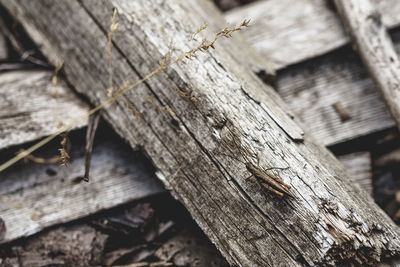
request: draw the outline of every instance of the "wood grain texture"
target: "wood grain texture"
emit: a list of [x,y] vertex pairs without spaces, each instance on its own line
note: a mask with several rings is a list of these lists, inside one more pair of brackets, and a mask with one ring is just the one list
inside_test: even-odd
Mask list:
[[[245,6],[234,9],[226,13],[225,17],[228,22],[236,23],[244,19],[251,19],[253,25],[244,34],[245,38],[251,43],[253,47],[271,62],[275,69],[280,69],[285,67],[329,52],[349,43],[349,39],[342,26],[339,18],[326,0],[261,0]],[[387,27],[393,28],[399,25],[400,19],[398,15],[400,12],[400,3],[396,0],[373,0],[383,15],[382,20]]]
[[[373,264],[400,254],[400,242],[398,229],[361,188],[351,181],[339,162],[307,133],[302,138],[302,131],[274,90],[261,82],[244,63],[233,56],[241,52],[232,40],[221,39],[214,50],[198,54],[198,58],[172,66],[168,70],[125,94],[122,99],[104,109],[104,116],[119,134],[129,141],[132,147],[139,146],[149,155],[158,170],[158,177],[186,207],[199,225],[231,264],[242,266],[272,266],[279,263],[285,266],[320,265],[339,263],[349,259],[356,262]],[[119,10],[119,30],[114,37],[114,64],[115,82],[120,85],[129,73],[133,81],[151,72],[167,51],[172,38],[176,49],[189,50],[193,46],[187,41],[191,33],[205,21],[214,21],[215,9],[206,2],[181,0],[167,1],[45,1],[2,1],[2,4],[21,21],[36,42],[40,42],[43,53],[51,59],[64,58],[67,79],[95,104],[105,100],[108,83],[106,53],[106,33],[114,6]],[[295,198],[280,198],[263,189],[247,170],[244,162],[250,162],[264,169],[271,167],[289,167],[288,169],[271,171],[291,187]],[[195,102],[177,93],[174,87],[193,96]],[[134,115],[131,110],[132,104],[142,116]],[[148,104],[148,98],[161,109]]]
[[[82,101],[69,89],[65,83],[61,81],[55,86],[51,83],[52,73],[48,71],[13,71],[0,74],[0,149],[10,146],[28,142],[58,132],[60,123],[67,123],[72,119],[86,114],[89,106]],[[73,128],[78,128],[84,126],[87,122],[82,120]]]
[[[114,139],[96,145],[92,156],[91,177],[89,184],[78,178],[84,175],[84,144],[73,144],[71,154],[71,162],[67,167],[56,164],[20,164],[0,174],[0,216],[5,222],[7,230],[5,236],[0,242],[3,243],[34,234],[49,226],[70,221],[135,200],[162,192],[163,188],[150,169],[146,165],[145,161],[123,143],[114,141]],[[48,148],[57,154],[57,147]]]
[[396,52],[392,41],[385,26],[382,21],[381,14],[372,1],[368,0],[334,0],[347,31],[351,37],[353,43],[363,62],[382,95],[399,129],[400,129],[400,60]]
[[[376,87],[358,57],[349,49],[333,53],[287,68],[279,73],[277,81],[278,92],[284,100],[309,129],[316,138],[326,145],[333,145],[386,129],[391,127],[395,127],[395,123],[390,114]],[[347,121],[342,121],[339,114],[332,105],[339,102],[350,117]]]
[[345,167],[348,172],[353,179],[355,181],[360,184],[362,188],[372,196],[373,192],[372,177],[372,167],[371,156],[369,152],[357,152],[348,154],[337,157]]

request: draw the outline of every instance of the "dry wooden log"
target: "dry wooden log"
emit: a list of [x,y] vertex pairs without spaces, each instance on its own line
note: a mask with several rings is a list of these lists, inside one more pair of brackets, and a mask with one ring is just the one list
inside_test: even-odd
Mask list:
[[[337,160],[308,134],[304,136],[295,119],[291,119],[287,108],[272,89],[263,84],[248,68],[246,63],[232,56],[241,53],[235,43],[223,38],[212,52],[201,53],[184,64],[171,65],[168,69],[123,95],[120,100],[106,108],[103,114],[116,131],[134,146],[140,146],[149,156],[158,170],[158,176],[179,200],[183,202],[195,220],[231,264],[242,266],[271,266],[279,263],[285,266],[325,265],[352,261],[363,264],[373,264],[400,255],[400,242],[398,229],[361,188],[351,181]],[[172,39],[176,49],[185,51],[193,47],[187,40],[203,21],[213,21],[218,15],[208,2],[191,0],[157,1],[52,1],[0,1],[21,22],[34,41],[41,44],[42,51],[54,62],[59,56],[65,60],[65,72],[69,81],[94,103],[105,101],[108,84],[106,52],[107,48],[106,36],[113,7],[119,10],[119,31],[114,33],[114,71],[116,85],[122,85],[128,73],[133,81],[145,76],[159,66],[159,61],[168,50]],[[273,167],[290,167],[283,170],[270,170],[292,187],[290,191],[294,198],[283,198],[264,190],[248,170],[252,164],[263,170]]]
[[[67,86],[62,80],[56,86],[51,83],[52,73],[48,71],[15,71],[0,74],[0,149],[34,140],[57,132],[62,123],[66,123],[77,116],[82,116],[88,112],[88,105],[79,99]],[[83,121],[74,126],[74,128],[82,127],[87,123]]]
[[[18,238],[34,234],[52,225],[66,222],[92,214],[99,211],[162,192],[164,190],[144,161],[128,147],[123,143],[116,141],[114,136],[110,141],[102,142],[94,148],[92,158],[91,179],[90,183],[83,182],[82,177],[85,171],[83,137],[81,142],[74,142],[70,153],[71,161],[67,167],[56,164],[21,164],[0,174],[0,217],[4,220],[6,227],[6,233],[0,243],[8,242]],[[50,150],[57,154],[57,147],[52,146]]]
[[354,181],[358,182],[364,190],[372,196],[373,191],[372,178],[372,170],[371,157],[369,152],[356,152],[354,153],[348,154],[340,156],[338,158],[346,168],[346,169]]
[[[245,38],[263,55],[273,64],[276,69],[280,69],[292,64],[300,62],[326,53],[349,43],[349,38],[347,37],[338,17],[332,9],[328,0],[263,0],[229,11],[224,15],[228,22],[236,23],[246,18],[252,18],[253,24],[244,34]],[[394,28],[400,24],[400,20],[398,15],[400,11],[400,3],[396,0],[373,0],[383,15],[383,23],[390,28]]]
[[381,14],[370,0],[334,0],[338,10],[347,31],[352,39],[356,49],[360,55],[363,62],[384,98],[399,129],[400,129],[400,61],[394,47],[393,43],[381,18]]
[[[348,49],[339,53],[328,54],[313,60],[289,67],[279,73],[276,84],[280,95],[293,111],[308,127],[314,136],[326,145],[332,145],[387,129],[396,126],[385,104],[366,70],[362,67],[362,63],[351,50]],[[339,103],[351,118],[343,122],[340,115],[333,107],[333,103]]]

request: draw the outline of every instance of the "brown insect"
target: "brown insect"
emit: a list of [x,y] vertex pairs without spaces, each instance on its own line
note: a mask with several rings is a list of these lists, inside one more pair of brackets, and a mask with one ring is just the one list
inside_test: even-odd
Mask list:
[[[290,190],[291,186],[283,182],[282,179],[274,175],[270,174],[268,174],[259,168],[252,164],[252,163],[249,162],[245,164],[248,171],[254,175],[257,178],[261,180],[261,185],[272,192],[282,197],[285,196],[289,196],[294,198],[294,196],[290,193],[289,188]],[[273,169],[287,169],[285,168],[270,168]]]
[[[263,170],[252,163],[247,158],[242,152],[238,143],[240,139],[238,137],[234,132],[230,130],[231,140],[235,147],[246,162],[242,162],[246,167],[247,170],[260,181],[260,184],[265,188],[277,195],[281,197],[287,196],[295,198],[294,196],[290,191],[291,186],[287,184],[279,177],[271,173],[267,173],[267,171],[275,169],[279,169],[284,170],[289,168],[284,168],[274,167]],[[255,155],[257,158],[258,160],[258,155]],[[240,161],[242,160],[236,159]]]

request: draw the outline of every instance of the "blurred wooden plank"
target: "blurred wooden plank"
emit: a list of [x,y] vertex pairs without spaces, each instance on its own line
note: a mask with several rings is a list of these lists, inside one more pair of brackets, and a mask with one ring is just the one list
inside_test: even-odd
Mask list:
[[[379,94],[376,87],[363,67],[361,62],[350,49],[344,49],[286,68],[278,73],[277,86],[282,97],[300,119],[308,126],[316,137],[326,145],[332,145],[395,126],[395,124]],[[228,18],[233,14],[240,16],[254,19],[253,24],[244,34],[248,34],[247,39],[251,41],[255,48],[260,44],[270,47],[272,53],[277,53],[278,59],[288,60],[278,68],[312,57],[322,54],[340,46],[336,42],[342,45],[349,41],[343,30],[337,15],[330,9],[327,2],[318,0],[282,1],[271,0],[256,2],[238,10],[226,13]],[[398,25],[399,19],[397,15],[400,8],[400,3],[392,0],[377,1],[378,8],[384,13],[383,20],[385,24],[394,27]],[[337,111],[332,105],[339,103],[350,116],[349,120],[343,121]],[[252,35],[257,42],[252,42]],[[400,39],[393,33],[394,38]],[[266,35],[264,39],[260,37]]]
[[[245,19],[251,19],[253,25],[243,33],[246,39],[262,54],[267,58],[276,69],[280,69],[292,64],[300,62],[326,53],[349,43],[349,39],[344,30],[339,18],[330,6],[327,0],[261,0],[251,4],[234,9],[226,13],[227,22],[236,23]],[[400,24],[400,2],[396,0],[372,0],[376,4],[383,15],[383,23],[390,28],[394,28]]]
[[[277,83],[278,90],[281,96],[299,118],[305,123],[316,138],[326,145],[332,145],[395,126],[394,122],[376,87],[359,59],[349,48],[341,53],[332,53],[308,62],[292,66],[279,73]],[[340,115],[332,105],[338,102],[348,114],[350,118],[343,122]]]
[[[88,110],[88,105],[81,101],[67,86],[64,82],[60,81],[55,85],[51,84],[52,72],[39,70],[41,71],[18,71],[8,72],[0,74],[0,149],[34,140],[45,136],[50,135],[58,130],[61,123],[67,123],[72,120],[84,115]],[[86,125],[87,121],[83,120],[74,128],[79,128]]]
[[355,152],[357,153],[346,154],[348,155],[339,156],[338,158],[346,168],[348,172],[353,179],[360,184],[363,189],[365,190],[372,196],[373,192],[372,177],[372,168],[371,157],[369,152]]
[[8,58],[8,54],[6,42],[5,38],[1,30],[1,27],[0,30],[0,61],[5,60]]
[[6,29],[2,19],[0,16],[0,61],[6,60],[8,57],[8,50],[6,40],[7,33],[7,29]]
[[[75,141],[70,154],[72,159],[68,167],[48,164],[41,165],[32,163],[16,166],[0,174],[0,216],[5,222],[7,230],[4,238],[0,243],[8,242],[18,238],[34,234],[49,226],[70,221],[112,207],[164,191],[160,183],[146,164],[147,161],[134,152],[123,142],[113,139],[95,146],[92,158],[91,178],[89,183],[79,181],[78,177],[84,175],[84,144],[77,144]],[[48,149],[57,153],[57,147]]]
[[336,7],[349,36],[351,36],[352,43],[363,62],[371,77],[374,81],[384,100],[398,128],[400,129],[400,93],[399,89],[400,79],[400,60],[395,50],[392,39],[389,35],[387,29],[381,20],[381,14],[372,0],[335,0]]

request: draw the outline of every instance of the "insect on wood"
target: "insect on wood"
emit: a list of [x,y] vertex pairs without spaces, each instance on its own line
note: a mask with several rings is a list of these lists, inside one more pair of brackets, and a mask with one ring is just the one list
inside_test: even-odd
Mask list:
[[[228,128],[230,133],[230,139],[231,143],[233,143],[235,148],[245,161],[243,164],[245,164],[246,168],[253,176],[257,178],[261,185],[262,186],[277,195],[281,197],[285,197],[286,196],[294,198],[294,195],[290,192],[291,186],[285,183],[281,178],[276,175],[271,173],[266,172],[270,170],[277,169],[284,170],[289,168],[272,167],[265,170],[262,169],[253,164],[244,154],[241,150],[238,144],[239,142],[242,143],[238,135]],[[258,160],[258,156],[254,153]],[[246,151],[249,153],[249,150]]]
[[[275,176],[275,175],[265,173],[265,172],[249,162],[245,164],[248,171],[253,174],[256,178],[260,179],[262,182],[261,181],[262,186],[274,193],[282,197],[285,196],[289,196],[294,198],[294,196],[290,193],[289,188],[290,190],[291,186],[283,182],[280,178]],[[285,168],[270,168],[273,169],[287,169]]]

